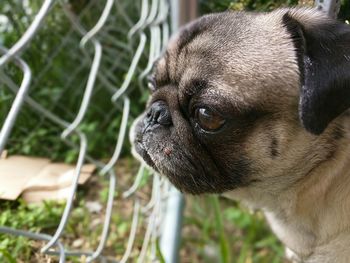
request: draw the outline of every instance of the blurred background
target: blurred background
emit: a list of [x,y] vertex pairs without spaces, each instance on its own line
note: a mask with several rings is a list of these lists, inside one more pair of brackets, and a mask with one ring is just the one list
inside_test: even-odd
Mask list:
[[[182,262],[200,262],[271,263],[286,262],[283,257],[283,247],[271,233],[260,212],[248,211],[235,202],[214,196],[186,196],[185,216],[183,224],[180,257]],[[54,5],[44,24],[21,57],[29,64],[33,74],[33,78],[30,88],[30,96],[51,112],[68,120],[73,120],[79,108],[94,52],[93,46],[88,44],[83,51],[79,46],[82,34],[73,28],[71,23],[63,13],[60,5]],[[117,130],[120,129],[122,105],[111,103],[109,97],[115,90],[104,87],[121,87],[138,43],[128,43],[127,34],[131,26],[138,20],[140,11],[140,1],[119,1],[118,15],[109,18],[99,36],[106,55],[102,59],[100,72],[96,81],[89,108],[79,128],[88,136],[88,155],[97,160],[106,160],[113,154]],[[19,115],[6,147],[8,155],[22,155],[47,157],[56,162],[75,163],[78,157],[78,150],[71,145],[79,141],[79,137],[73,134],[68,145],[59,139],[63,128],[53,124],[42,115],[38,114],[30,107],[24,106]],[[91,229],[101,228],[99,213],[92,213],[86,204],[91,201],[105,203],[109,186],[91,177],[88,183],[79,188],[78,197],[66,231],[65,239],[74,248],[79,249],[93,247],[97,242],[97,236],[91,235]],[[120,208],[113,213],[111,230],[104,255],[117,260],[126,248],[125,240],[130,232],[132,208],[131,202],[125,200],[121,201],[120,192],[132,183],[137,171],[138,163],[131,157],[129,140],[125,140],[122,150],[122,157],[116,169],[120,177],[115,201]],[[54,232],[64,209],[64,202],[46,202],[42,204],[28,204],[20,199],[16,201],[0,201],[0,225],[35,231]],[[31,23],[41,5],[41,1],[21,0],[0,1],[0,45],[10,47],[20,38]],[[280,0],[199,0],[199,14],[223,11],[228,9],[239,10],[269,11],[279,7],[302,5],[312,6],[314,1]],[[16,237],[0,234],[0,262],[55,262],[39,253],[42,243],[21,237]],[[105,5],[105,1],[91,0],[69,0],[69,10],[78,17],[84,28],[90,28],[94,26]],[[127,92],[131,101],[128,128],[136,116],[143,110],[148,97],[146,80],[140,80],[134,76]],[[14,99],[14,95],[0,79],[0,123],[3,123]],[[20,83],[23,76],[19,69],[10,63],[1,69],[14,83]],[[131,262],[137,258],[144,236],[142,227],[137,235]],[[350,1],[343,1],[339,16],[343,20],[350,19]],[[149,45],[146,49],[136,69],[136,76],[147,66]],[[139,198],[150,193],[146,175],[140,185]],[[82,258],[71,258],[68,262],[84,262]]]

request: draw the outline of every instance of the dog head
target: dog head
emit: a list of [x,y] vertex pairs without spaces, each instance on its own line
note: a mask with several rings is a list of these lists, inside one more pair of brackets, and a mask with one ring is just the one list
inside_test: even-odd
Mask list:
[[134,123],[132,134],[134,149],[148,165],[167,177],[181,191],[196,194],[207,192],[220,193],[238,188],[254,186],[270,189],[280,189],[302,177],[322,160],[330,157],[335,150],[334,142],[342,136],[342,127],[335,121],[350,105],[350,26],[329,19],[321,13],[310,9],[281,9],[270,13],[229,12],[207,15],[185,26],[171,39],[163,56],[156,62],[151,80],[152,94],[146,110]]

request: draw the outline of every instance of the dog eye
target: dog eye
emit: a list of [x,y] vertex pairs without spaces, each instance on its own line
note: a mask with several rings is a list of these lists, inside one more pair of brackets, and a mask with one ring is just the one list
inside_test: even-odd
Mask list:
[[201,128],[206,131],[213,131],[217,130],[222,127],[225,122],[225,120],[222,116],[215,112],[211,110],[206,108],[201,107],[195,109],[195,117],[196,121]]

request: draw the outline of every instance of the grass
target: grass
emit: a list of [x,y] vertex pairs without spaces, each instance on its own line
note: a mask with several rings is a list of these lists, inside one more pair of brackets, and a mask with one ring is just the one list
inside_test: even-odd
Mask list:
[[223,262],[242,263],[255,262],[257,263],[284,262],[283,253],[283,247],[267,226],[262,214],[258,212],[252,213],[240,206],[237,202],[216,196],[187,197],[187,204],[184,228],[183,243],[183,250],[188,251],[197,251],[194,253],[183,253],[184,262]]
[[[63,236],[62,243],[74,250],[81,250],[88,251],[97,247],[102,229],[105,211],[104,207],[106,203],[108,195],[108,182],[103,180],[96,175],[89,180],[88,184],[81,187],[78,191],[72,212]],[[39,204],[26,204],[23,200],[13,201],[0,201],[0,225],[11,227],[23,230],[53,234],[57,227],[64,209],[65,203],[52,201]],[[114,213],[112,217],[111,231],[106,248],[106,254],[112,257],[116,255],[122,255],[126,248],[126,241],[128,237],[130,229],[130,221],[132,210],[132,200],[124,200],[120,202],[121,199],[117,191],[114,204],[115,211],[122,211],[119,213]],[[38,252],[44,243],[37,241],[34,242],[26,238],[0,234],[0,262],[29,262],[46,262],[45,257]],[[133,162],[125,159],[117,170],[118,173],[122,173],[125,177],[120,179],[120,184],[126,183],[126,178],[130,181],[135,173]],[[101,208],[93,212],[89,208],[89,201]],[[83,258],[70,257],[68,262],[84,262]],[[142,238],[136,241],[136,248],[140,247],[142,243]]]
[[[262,214],[258,213],[251,213],[235,202],[216,196],[186,196],[186,204],[181,247],[180,253],[181,263],[192,262],[251,263],[274,263],[283,262],[283,248],[267,227]],[[76,250],[88,250],[97,247],[102,226],[104,209],[96,213],[90,213],[87,204],[91,201],[104,205],[106,201],[108,192],[108,186],[106,182],[101,182],[100,178],[94,177],[88,183],[79,189],[75,204],[62,241],[70,247]],[[64,202],[46,202],[42,204],[28,204],[20,200],[15,202],[0,201],[0,225],[8,226],[37,232],[54,233],[64,208]],[[122,199],[117,191],[114,212],[112,219],[111,230],[104,255],[118,260],[126,248],[126,241],[130,232],[133,201]],[[49,257],[41,255],[39,251],[43,243],[23,238],[0,234],[0,262],[46,262]],[[130,160],[123,160],[116,172],[120,175],[119,186],[124,187],[131,184],[136,164]],[[145,229],[141,228],[138,233],[132,255],[132,262],[136,261],[141,248]],[[150,193],[149,184],[144,183],[141,191],[146,200]],[[84,262],[83,258],[72,258],[67,262]],[[162,257],[158,250],[158,260],[162,262]]]
[[[32,205],[24,203],[21,199],[20,201],[13,202],[1,201],[0,206],[1,211],[0,218],[0,224],[18,229],[26,229],[34,232],[41,231],[45,231],[49,229],[53,229],[57,224],[63,211],[63,204],[52,202],[46,202],[40,205]],[[24,262],[31,257],[32,252],[31,251],[33,242],[23,237],[14,237],[0,234],[0,261],[17,262],[16,259],[20,259]]]

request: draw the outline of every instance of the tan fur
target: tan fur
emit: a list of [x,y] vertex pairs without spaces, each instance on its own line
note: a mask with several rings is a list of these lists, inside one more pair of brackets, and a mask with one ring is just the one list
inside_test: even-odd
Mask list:
[[[216,144],[207,143],[206,148],[215,147],[212,155],[219,158],[211,162],[227,167],[241,155],[252,161],[254,170],[249,176],[251,184],[223,193],[227,197],[240,200],[252,208],[263,210],[272,229],[287,247],[287,255],[296,262],[307,262],[344,263],[350,261],[350,143],[350,118],[345,113],[334,120],[321,135],[314,135],[305,130],[300,123],[298,113],[300,90],[300,77],[295,49],[290,35],[282,22],[286,9],[282,9],[270,13],[255,15],[242,14],[241,20],[235,21],[238,27],[232,27],[229,13],[222,15],[222,19],[215,19],[210,15],[202,20],[203,25],[208,20],[211,26],[210,30],[204,30],[181,49],[180,47],[184,31],[193,27],[195,22],[187,26],[171,39],[165,55],[158,62],[155,67],[155,79],[159,88],[152,96],[149,105],[159,100],[168,103],[175,127],[157,141],[156,133],[149,135],[142,143],[157,169],[171,180],[179,168],[178,164],[185,166],[186,159],[181,159],[185,154],[194,159],[189,165],[205,159],[208,165],[206,152],[190,133],[192,132],[186,118],[181,113],[188,110],[181,107],[190,95],[196,94],[198,87],[192,84],[194,79],[205,79],[209,85],[204,95],[206,100],[212,104],[217,103],[218,97],[225,98],[228,105],[218,107],[234,109],[241,112],[252,107],[267,112],[245,131],[238,142],[233,143],[233,149],[220,146],[221,137]],[[329,20],[323,14],[311,9],[291,9],[289,14],[308,28]],[[185,136],[188,136],[176,150],[184,152],[179,155],[178,160],[172,159],[175,151],[169,156],[161,155],[164,146],[173,150]],[[140,117],[135,126],[140,137],[147,136],[141,133],[144,116]],[[178,176],[192,176],[193,182],[197,179],[191,174],[181,174]],[[276,140],[276,150],[271,145],[272,139]],[[195,155],[191,155],[195,146],[198,150]],[[238,42],[231,36],[241,37]],[[174,181],[181,187],[182,181]],[[232,137],[236,134],[233,128]]]
[[[284,189],[279,192],[266,186],[265,191],[248,187],[235,190],[224,195],[229,198],[242,200],[247,205],[254,208],[261,208],[265,213],[266,217],[275,233],[290,250],[287,254],[297,262],[325,262],[329,263],[333,262],[346,263],[350,257],[350,221],[346,219],[350,218],[350,157],[349,132],[344,138],[328,147],[336,147],[336,153],[329,159],[323,161],[306,175],[302,177],[292,184],[286,183],[288,175],[280,180],[278,187]],[[325,145],[326,141],[332,140],[328,132],[316,138],[316,146]],[[345,130],[349,130],[350,121],[347,116],[342,116],[332,126],[341,124],[345,126]],[[289,175],[294,181],[296,174],[291,167]],[[299,138],[300,144],[310,144],[305,140]],[[278,170],[286,166],[282,163],[282,167],[274,166],[273,170]],[[303,170],[306,165],[301,162],[299,169]],[[320,146],[317,150],[324,151]],[[298,150],[298,146],[293,149]]]

